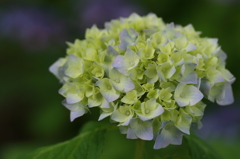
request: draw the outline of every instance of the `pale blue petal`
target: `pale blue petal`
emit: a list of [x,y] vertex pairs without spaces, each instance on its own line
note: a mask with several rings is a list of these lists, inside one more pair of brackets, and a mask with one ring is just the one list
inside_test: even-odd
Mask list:
[[185,99],[186,97],[189,101],[189,105],[192,106],[190,105],[195,105],[197,103],[202,100],[203,96],[203,95],[196,87],[191,85],[187,85],[184,89],[185,94],[186,92],[186,96]]
[[186,99],[179,96],[182,94],[183,90],[186,85],[187,84],[181,83],[179,83],[176,88],[175,91],[174,95],[174,99],[175,99],[177,103],[180,107],[188,105],[189,103],[188,99]]
[[182,137],[184,134],[174,126],[172,122],[169,122],[169,123],[165,125],[160,134],[157,136],[156,141],[154,145],[154,149],[158,149],[167,147],[170,144],[177,145],[181,145],[182,143]]
[[68,104],[73,104],[78,102],[82,100],[82,98],[77,95],[79,94],[67,93],[66,100]]
[[70,116],[71,123],[74,119],[75,119],[83,115],[85,112],[84,108],[81,108],[76,111],[71,111]]
[[154,118],[160,115],[164,112],[164,110],[161,105],[158,105],[156,109],[151,112],[151,118]]
[[188,44],[185,49],[186,52],[190,52],[191,51],[196,50],[197,47],[192,43],[190,42],[188,42]]
[[75,103],[76,104],[68,104],[65,99],[64,101],[63,99],[62,104],[63,105],[68,109],[71,111],[77,111],[79,109],[79,105]]
[[176,69],[173,65],[168,72],[166,76],[166,78],[168,78],[172,77],[175,72],[176,72]]
[[201,81],[200,89],[204,94],[208,95],[212,86],[208,80],[204,78],[202,78]]
[[114,111],[111,117],[112,120],[119,122],[124,122],[126,120],[127,116],[126,115],[121,113],[117,110],[115,111]]
[[122,50],[126,50],[128,45],[133,45],[136,40],[138,36],[138,33],[132,28],[128,28],[130,29],[123,29],[120,33],[119,38],[121,42],[119,46],[120,49]]
[[192,121],[192,117],[185,112],[181,109],[180,111],[181,111],[179,115],[176,123],[175,124],[175,125],[178,129],[184,133],[188,134],[189,136],[190,134],[190,125]]
[[127,92],[128,92],[134,89],[135,87],[135,86],[131,79],[129,77],[127,78],[126,79],[124,83],[123,82],[124,90],[122,91]]
[[230,83],[226,83],[224,86],[223,91],[221,94],[222,98],[219,99],[218,97],[217,100],[216,100],[219,105],[228,105],[233,103],[234,101],[233,93],[232,91],[232,87]]
[[220,72],[216,70],[214,75],[211,75],[209,80],[213,83],[215,83],[224,82],[225,80],[223,76]]
[[118,124],[124,126],[130,125],[129,124],[133,116],[132,114],[131,116],[129,116],[125,122]]
[[112,102],[118,99],[120,95],[118,92],[114,91],[109,91],[103,92],[105,91],[100,91],[101,93],[107,101],[108,102]]
[[109,113],[103,112],[102,113],[99,117],[98,121],[99,121],[111,115],[113,113]]
[[130,128],[128,128],[127,133],[127,137],[125,138],[132,139],[137,139],[138,138],[135,134],[134,130]]
[[128,130],[128,126],[119,126],[120,133],[123,134],[127,134]]
[[[136,127],[135,132],[136,136],[140,138],[140,139],[147,140],[152,140],[153,138],[153,130],[152,126],[148,127],[143,126],[145,125],[139,124],[137,128]],[[147,122],[151,123],[151,121],[144,121]]]
[[107,102],[105,98],[102,100],[102,103],[100,107],[103,108],[110,108],[110,106],[109,102]]
[[182,78],[177,81],[188,84],[197,84],[198,82],[197,78],[197,74],[194,72],[192,72],[192,73],[184,75],[183,76]]
[[118,55],[114,60],[113,64],[111,65],[115,68],[121,73],[125,75],[128,75],[127,70],[127,63],[125,61],[123,56],[122,55]]

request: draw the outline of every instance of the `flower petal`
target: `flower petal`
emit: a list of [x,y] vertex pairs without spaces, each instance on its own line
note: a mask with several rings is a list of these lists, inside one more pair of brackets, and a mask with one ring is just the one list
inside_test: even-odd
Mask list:
[[154,149],[158,149],[167,147],[170,144],[177,145],[181,145],[182,143],[182,137],[184,134],[174,126],[172,122],[170,122],[166,124],[159,135],[157,136],[156,141],[154,145]]
[[233,103],[234,101],[233,95],[232,88],[230,83],[226,83],[224,86],[223,91],[221,94],[222,98],[217,98],[217,100],[216,100],[219,105],[228,105]]
[[112,67],[116,68],[119,72],[125,75],[128,75],[127,65],[126,61],[125,61],[123,56],[122,55],[118,55],[114,60],[113,65],[112,63]]
[[102,113],[99,117],[98,121],[99,121],[111,115],[113,113],[109,113],[103,112]]
[[196,87],[191,85],[187,85],[186,87],[185,85],[184,92],[182,92],[186,94],[185,99],[186,97],[189,101],[189,105],[191,106],[192,105],[196,105],[194,104],[198,103],[201,99],[202,101],[203,95]]

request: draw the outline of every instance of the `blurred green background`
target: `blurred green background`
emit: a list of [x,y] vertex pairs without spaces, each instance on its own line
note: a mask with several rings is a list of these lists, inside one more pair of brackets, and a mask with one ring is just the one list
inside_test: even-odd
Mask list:
[[240,81],[240,62],[240,0],[138,0],[74,0],[70,1],[62,0],[25,0],[19,1],[15,0],[0,0],[0,51],[1,55],[0,62],[0,151],[0,159],[13,159],[17,156],[42,146],[53,144],[64,141],[73,137],[77,134],[81,125],[90,120],[97,120],[98,109],[96,109],[71,123],[69,117],[69,111],[61,105],[62,97],[58,94],[58,90],[61,86],[57,79],[48,71],[49,66],[59,58],[65,56],[66,46],[65,41],[73,42],[76,38],[83,39],[85,29],[95,24],[99,27],[103,27],[105,21],[115,18],[128,16],[130,13],[135,12],[141,15],[145,15],[150,12],[155,13],[167,23],[173,22],[184,26],[190,23],[194,26],[196,30],[202,32],[202,37],[217,37],[222,48],[228,54],[227,64],[227,68],[236,76],[237,80],[233,85],[233,89],[235,98],[235,103],[226,107],[222,107],[209,103],[203,120],[203,128],[197,132],[201,138],[206,139],[224,158],[240,158],[239,150],[240,146]]

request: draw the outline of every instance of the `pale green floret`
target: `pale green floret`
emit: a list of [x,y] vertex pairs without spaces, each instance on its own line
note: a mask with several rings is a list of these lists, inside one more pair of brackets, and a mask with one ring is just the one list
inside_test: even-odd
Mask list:
[[135,82],[134,83],[135,87],[134,88],[135,91],[136,89],[137,93],[138,96],[142,96],[146,91],[144,89],[139,83]]
[[169,100],[171,101],[163,102],[162,103],[163,107],[164,105],[164,109],[168,110],[172,110],[176,108],[177,107],[176,104],[175,100]]
[[132,28],[128,28],[130,29],[123,29],[120,34],[119,37],[121,44],[120,42],[119,48],[123,50],[127,50],[127,47],[130,45],[134,45],[137,39],[138,35],[138,33]]
[[93,76],[99,78],[103,78],[104,76],[104,68],[96,64],[93,64],[92,67],[93,68],[91,72]]
[[127,72],[137,66],[139,62],[139,58],[135,52],[130,49],[127,49],[127,50],[124,55],[125,56],[119,55],[117,56],[114,61],[112,65],[115,68],[121,73],[125,75],[129,75],[129,72]]
[[110,71],[113,67],[112,68],[112,64],[114,60],[119,54],[113,47],[109,45],[107,48],[107,50],[100,53],[98,57],[100,58],[97,61],[97,63],[103,67],[104,67],[104,68],[108,75]]
[[153,98],[145,102],[142,102],[141,105],[141,112],[136,112],[140,119],[144,121],[152,119],[160,115],[164,112],[164,110],[160,104],[156,102],[156,100],[157,99]]
[[[175,49],[174,46],[174,42],[172,41],[170,41],[164,45],[158,45],[158,47],[157,47],[160,51],[162,54],[162,56],[158,56],[159,65],[160,64],[166,62],[167,62],[168,58],[168,54],[172,53],[172,51],[173,53]],[[160,58],[163,57],[162,59]],[[160,53],[159,55],[161,55]]]
[[168,54],[164,53],[159,53],[157,60],[157,62],[156,63],[160,65],[161,64],[166,63],[164,62],[169,62],[170,58],[169,58]]
[[150,36],[150,40],[153,47],[153,48],[157,48],[159,46],[164,45],[168,42],[168,38],[164,32],[162,31],[158,31],[160,32],[156,32]]
[[161,88],[165,88],[166,89],[167,88],[171,90],[171,92],[175,90],[176,86],[171,82],[161,82],[160,85]]
[[161,80],[162,81],[167,82],[167,79],[171,78],[176,71],[176,69],[171,63],[167,62],[165,63],[164,63],[161,65],[157,67],[157,71],[158,75]]
[[66,102],[69,104],[73,104],[81,101],[84,97],[85,88],[84,86],[77,83],[65,83],[61,89],[59,90],[59,94],[64,95],[62,96],[66,97]]
[[204,110],[206,106],[207,105],[202,102],[197,103],[196,105],[190,106],[186,106],[185,109],[186,112],[193,117],[198,116],[203,116],[204,114]]
[[88,106],[89,108],[99,106],[102,108],[109,108],[110,106],[108,102],[106,100],[102,95],[99,89],[97,87],[93,95],[88,98]]
[[174,52],[173,55],[172,53],[170,58],[172,62],[175,67],[178,66],[180,66],[184,64],[184,60],[185,52]]
[[176,122],[177,120],[177,116],[178,118],[179,111],[175,109],[172,110],[164,109],[164,113],[159,117],[161,117],[161,121],[163,122],[170,121]]
[[121,100],[121,102],[128,104],[135,104],[133,103],[137,102],[138,98],[137,97],[137,91],[136,90],[132,90],[132,91],[126,93],[126,94]]
[[87,48],[85,52],[82,53],[82,58],[85,60],[92,61],[96,61],[98,59],[97,52],[95,49],[91,48]]
[[109,102],[115,101],[115,100],[119,98],[120,94],[113,86],[110,80],[106,78],[102,79],[101,79],[96,82],[96,85],[99,86],[101,94],[102,94],[105,99]]
[[66,62],[66,59],[65,58],[62,58],[58,59],[55,63],[50,66],[49,71],[55,75],[61,82],[67,81],[67,78],[65,81],[64,79],[66,75],[64,73],[64,67],[63,67]]
[[149,91],[147,95],[148,98],[150,99],[155,98],[156,100],[159,96],[160,90],[159,89],[156,89]]
[[136,66],[134,69],[130,70],[130,74],[129,77],[134,80],[137,81],[142,80],[144,76],[144,70],[142,65],[140,63],[137,68]]
[[158,79],[158,77],[156,69],[156,64],[155,63],[151,63],[147,65],[149,66],[147,67],[145,72],[144,73],[148,78],[148,83],[155,83]]
[[176,122],[174,123],[177,128],[184,133],[189,134],[190,134],[190,128],[192,120],[192,117],[181,108],[180,107],[179,114],[179,115]]
[[116,109],[118,104],[110,103],[109,106],[109,108],[103,108],[102,106],[101,111],[101,113],[98,120],[100,121],[101,120],[113,114],[113,113]]
[[178,38],[174,39],[174,42],[177,50],[180,51],[184,51],[188,52],[192,51],[196,49],[196,46],[192,43],[189,41],[188,40],[185,36],[179,36]]
[[195,71],[193,70],[195,69],[197,64],[195,63],[186,62],[184,65],[182,65],[181,71],[182,75],[180,76],[183,76],[179,79],[177,80],[180,82],[188,84],[197,84],[197,75]]
[[132,139],[141,138],[139,139],[148,140],[152,140],[153,138],[153,132],[152,121],[148,120],[149,121],[142,121],[142,120],[138,118],[134,118],[132,119],[131,119],[129,128],[128,129],[127,134],[127,138]]
[[65,98],[63,105],[71,111],[71,121],[87,112],[88,108],[97,107],[101,110],[99,121],[109,116],[113,121],[118,122],[122,133],[127,134],[127,138],[133,139],[138,138],[145,140],[156,140],[154,147],[156,149],[163,148],[170,144],[181,144],[183,134],[189,134],[191,123],[197,123],[200,128],[202,125],[200,120],[203,116],[206,105],[202,101],[203,96],[204,97],[221,105],[228,105],[234,102],[231,84],[235,81],[235,77],[226,69],[226,61],[227,55],[222,51],[217,39],[205,38],[200,37],[200,32],[195,31],[191,24],[184,27],[173,23],[165,24],[162,19],[153,14],[142,17],[134,13],[127,17],[105,23],[105,29],[98,29],[95,25],[85,31],[85,39],[82,40],[76,39],[73,43],[67,42],[68,47],[66,57],[58,59],[49,69],[60,81],[63,85],[59,92]]
[[212,85],[213,84],[221,82],[224,82],[225,80],[223,77],[223,76],[220,71],[216,70],[216,67],[214,66],[212,66],[207,69],[206,70],[206,76]]
[[115,111],[114,111],[111,117],[111,119],[117,122],[119,122],[119,125],[124,126],[125,126],[129,125],[130,121],[132,118],[134,114],[134,113],[130,106],[126,105],[122,106],[121,106]]
[[111,78],[111,82],[115,89],[122,92],[128,92],[135,88],[134,84],[130,78],[124,75],[119,72],[118,71],[118,70],[114,68],[110,71],[109,76],[110,80]]
[[176,89],[174,94],[174,98],[179,106],[181,107],[189,105],[189,106],[194,105],[200,101],[203,97],[203,95],[196,87],[192,85],[188,85],[183,83],[179,83]]
[[142,85],[143,88],[148,92],[154,89],[154,83],[149,83]]
[[141,61],[145,61],[149,59],[152,59],[154,56],[155,49],[153,47],[151,43],[150,39],[147,39],[147,41],[145,45],[141,45],[143,46],[139,48],[138,54],[141,60]]
[[84,68],[84,63],[83,59],[80,58],[72,54],[70,54],[68,59],[67,60],[67,69],[65,70],[65,74],[70,77],[72,78],[76,78],[81,75],[83,74]]
[[167,89],[164,88],[160,90],[159,96],[159,100],[162,100],[169,103],[171,102],[172,93],[171,92],[171,88],[165,88]]
[[65,107],[71,111],[70,116],[70,120],[72,121],[77,118],[83,115],[88,112],[88,110],[87,106],[79,102],[80,103],[71,104],[67,103],[65,99],[62,103]]
[[178,128],[174,126],[173,122],[168,122],[170,121],[162,123],[162,126],[160,134],[157,136],[156,141],[154,147],[154,149],[158,149],[167,147],[170,144],[177,145],[181,145],[182,141],[182,136],[185,134],[181,132]]

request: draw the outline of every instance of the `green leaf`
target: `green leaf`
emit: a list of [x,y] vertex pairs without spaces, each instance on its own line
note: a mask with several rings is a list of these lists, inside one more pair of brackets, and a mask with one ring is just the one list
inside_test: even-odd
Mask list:
[[[221,159],[221,158],[216,151],[203,140],[194,135],[185,135],[184,138],[186,141],[188,145],[189,151],[192,159]],[[193,132],[190,133],[193,134]]]
[[19,159],[55,159],[53,158],[62,159],[98,159],[103,149],[105,139],[105,135],[106,131],[112,128],[109,124],[105,124],[100,122],[88,122],[82,129],[80,134],[76,137],[68,141],[51,146],[40,148],[24,156],[19,157]]

